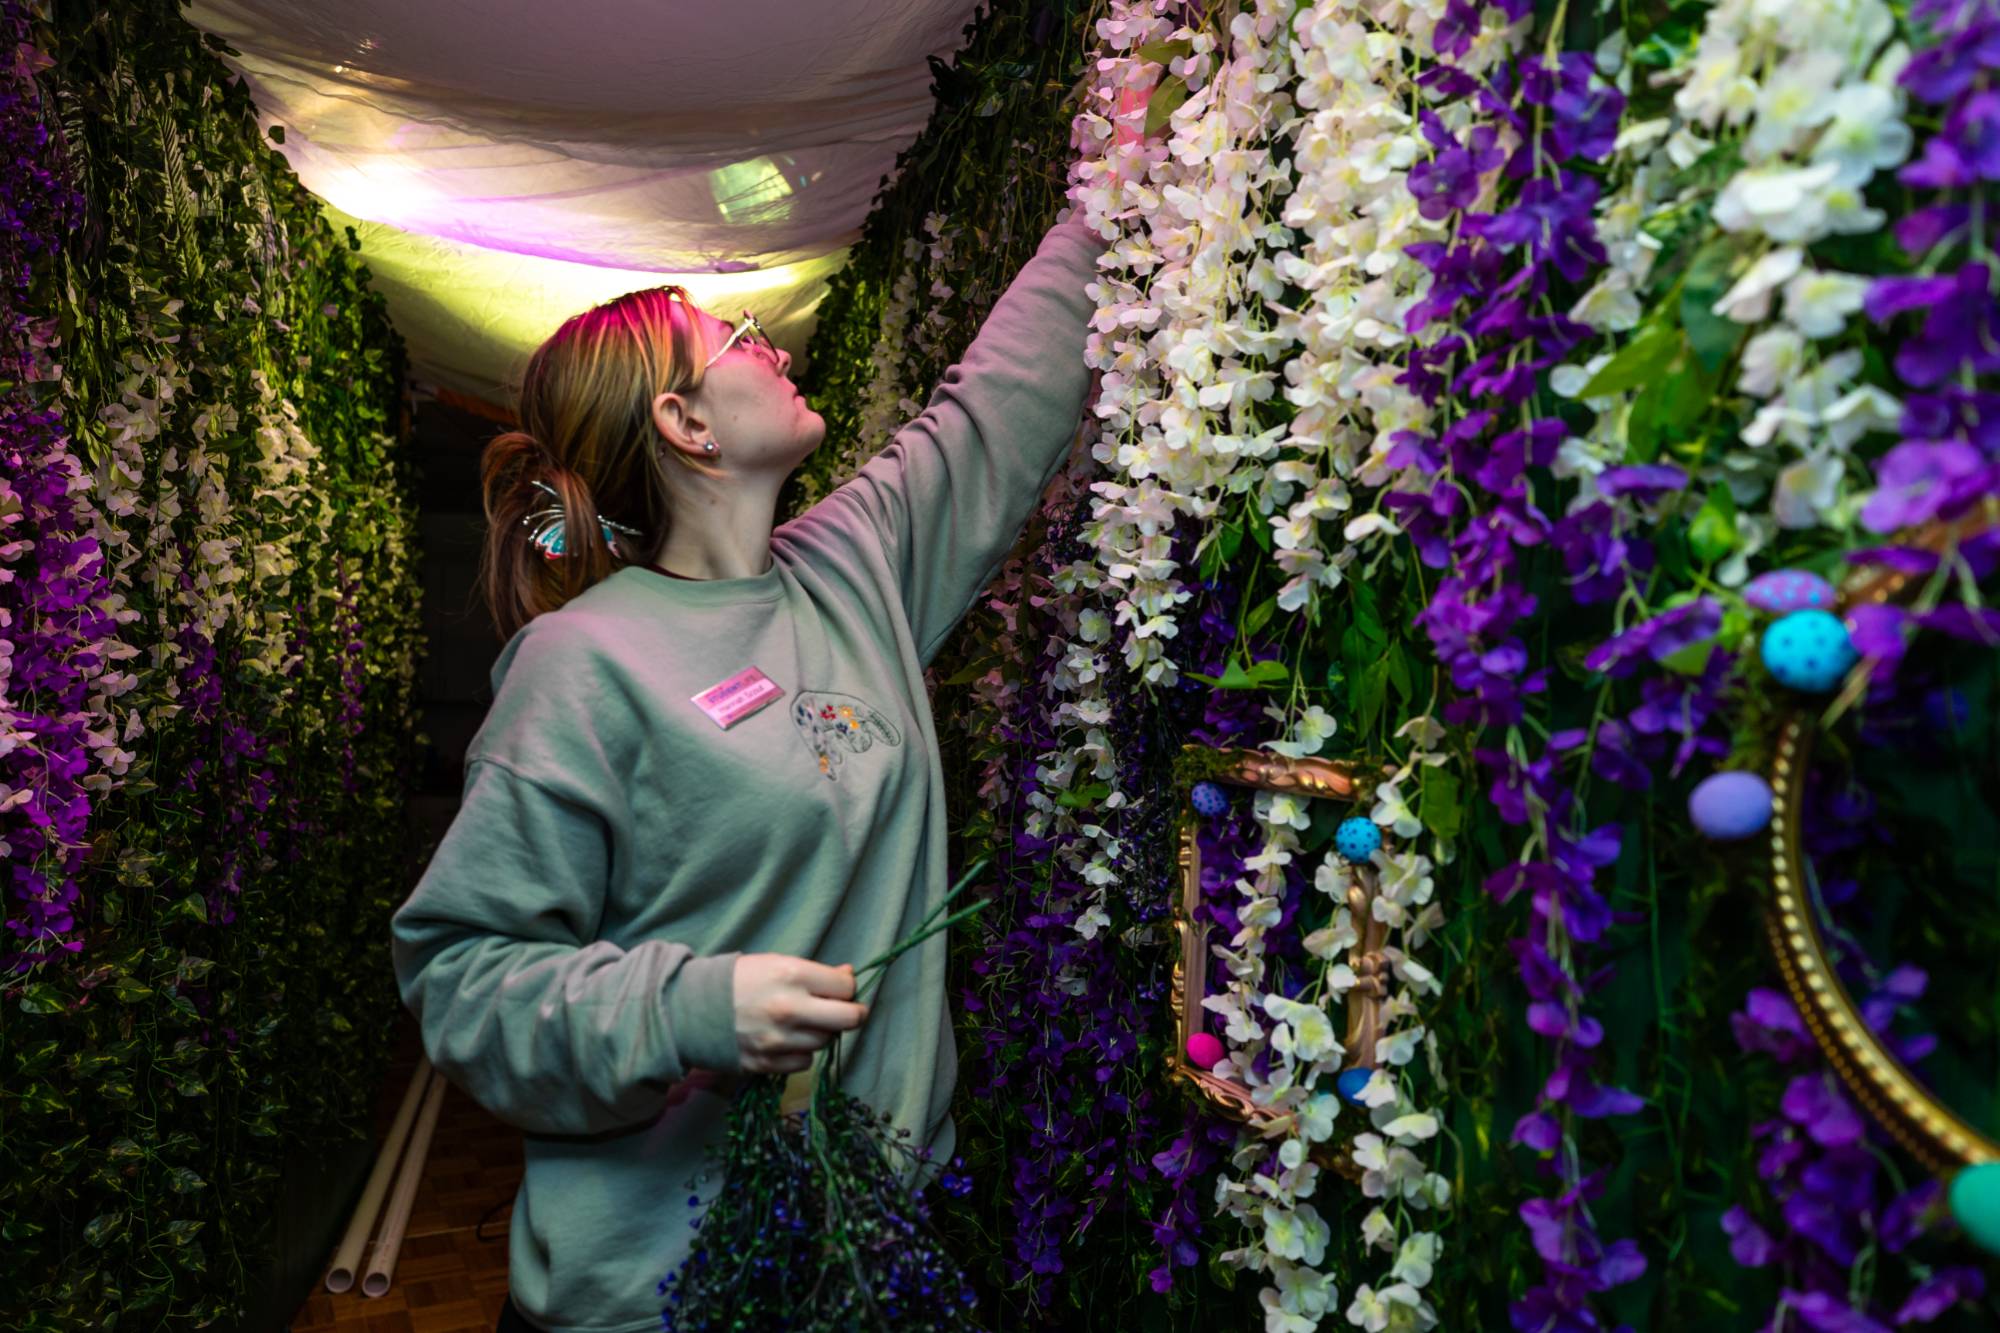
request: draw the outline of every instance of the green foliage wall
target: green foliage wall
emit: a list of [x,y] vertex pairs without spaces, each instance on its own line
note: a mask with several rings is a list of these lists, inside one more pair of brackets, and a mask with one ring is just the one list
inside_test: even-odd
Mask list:
[[[74,921],[62,948],[0,980],[0,1323],[11,1329],[231,1327],[268,1261],[270,1201],[285,1157],[367,1138],[396,1008],[386,919],[407,888],[404,804],[418,736],[412,694],[421,637],[401,347],[351,236],[336,235],[258,126],[249,94],[172,0],[52,0],[31,14],[16,70],[30,69],[55,169],[83,195],[77,224],[35,263],[26,299],[41,373],[5,389],[56,411],[87,482],[76,495],[104,549],[90,603],[117,616],[112,638],[69,664],[94,676],[84,849],[73,849]],[[27,693],[9,701],[23,715],[55,712],[56,700]],[[66,857],[51,846],[37,870],[60,881]],[[132,678],[109,686],[104,655]]]

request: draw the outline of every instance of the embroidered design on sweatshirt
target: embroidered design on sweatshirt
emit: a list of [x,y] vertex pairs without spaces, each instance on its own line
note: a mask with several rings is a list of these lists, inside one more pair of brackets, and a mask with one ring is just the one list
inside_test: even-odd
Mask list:
[[817,760],[820,772],[830,780],[838,781],[838,770],[847,754],[867,751],[877,743],[897,747],[903,742],[898,728],[863,701],[851,695],[821,691],[799,691],[793,705],[793,718],[802,738]]

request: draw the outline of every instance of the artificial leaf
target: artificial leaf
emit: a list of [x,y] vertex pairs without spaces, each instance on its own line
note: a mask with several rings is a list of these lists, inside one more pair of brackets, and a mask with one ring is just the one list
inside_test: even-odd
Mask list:
[[31,1014],[55,1014],[65,1012],[68,1003],[62,991],[51,983],[37,982],[25,987],[22,993],[19,1006],[23,1012]]
[[1463,811],[1460,796],[1460,781],[1458,775],[1446,766],[1425,767],[1422,771],[1419,805],[1417,815],[1427,830],[1443,838],[1454,838],[1462,825]]
[[1135,48],[1132,53],[1137,59],[1164,65],[1177,58],[1184,58],[1192,54],[1192,39],[1182,39],[1153,42]]
[[204,1225],[201,1220],[179,1219],[170,1222],[164,1230],[164,1238],[171,1244],[178,1246],[187,1244]]
[[1701,674],[1716,646],[1714,638],[1706,638],[1686,645],[1660,660],[1662,665],[1672,671],[1687,675],[1697,675]]
[[1254,635],[1268,623],[1276,609],[1276,597],[1268,597],[1247,611],[1243,625],[1243,632],[1247,635]]
[[1731,285],[1730,273],[1739,245],[1730,237],[1717,237],[1695,253],[1684,280],[1678,314],[1696,363],[1711,373],[1718,371],[1734,352],[1746,333],[1745,325],[1714,313],[1713,307]]
[[1705,564],[1711,564],[1727,555],[1736,543],[1735,510],[1734,498],[1726,485],[1717,485],[1711,489],[1690,523],[1688,530],[1688,546],[1695,558]]
[[1144,133],[1149,136],[1158,133],[1167,123],[1173,112],[1186,101],[1190,91],[1184,80],[1174,75],[1164,79],[1157,85],[1148,101]]
[[1095,781],[1061,791],[1055,798],[1057,804],[1067,808],[1080,808],[1094,806],[1102,801],[1109,795],[1111,788],[1109,783],[1104,781]]
[[124,1226],[125,1216],[122,1212],[112,1212],[95,1216],[84,1227],[83,1236],[87,1243],[98,1246],[104,1245]]
[[1684,342],[1678,327],[1668,324],[1653,326],[1636,337],[1597,372],[1579,393],[1582,398],[1611,396],[1658,379],[1679,353]]

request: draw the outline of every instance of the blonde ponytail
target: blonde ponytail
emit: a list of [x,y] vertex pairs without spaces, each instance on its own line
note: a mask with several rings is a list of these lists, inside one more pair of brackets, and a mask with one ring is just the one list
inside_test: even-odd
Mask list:
[[[665,541],[669,479],[663,451],[698,472],[715,472],[677,450],[659,450],[651,404],[662,392],[693,393],[699,389],[709,349],[706,331],[682,288],[669,286],[636,291],[570,318],[530,356],[519,394],[518,429],[499,435],[487,445],[481,460],[482,496],[487,525],[478,580],[503,643],[535,616],[565,604],[624,564],[649,560]],[[564,555],[553,560],[533,543],[524,518],[553,503],[563,510]],[[639,537],[618,536],[618,552],[606,544],[599,517],[638,530]],[[556,501],[532,484],[537,480],[556,492]]]

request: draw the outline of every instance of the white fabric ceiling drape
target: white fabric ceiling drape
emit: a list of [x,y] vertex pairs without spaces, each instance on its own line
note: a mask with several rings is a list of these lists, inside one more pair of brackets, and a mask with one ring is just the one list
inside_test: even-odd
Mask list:
[[245,77],[264,124],[284,127],[282,151],[337,224],[353,224],[421,378],[501,404],[531,348],[569,314],[626,290],[675,281],[724,318],[746,304],[799,359],[828,276],[842,265],[886,173],[931,116],[929,56],[948,59],[962,42],[978,0],[562,0],[192,0],[187,17],[238,52],[224,59]]

